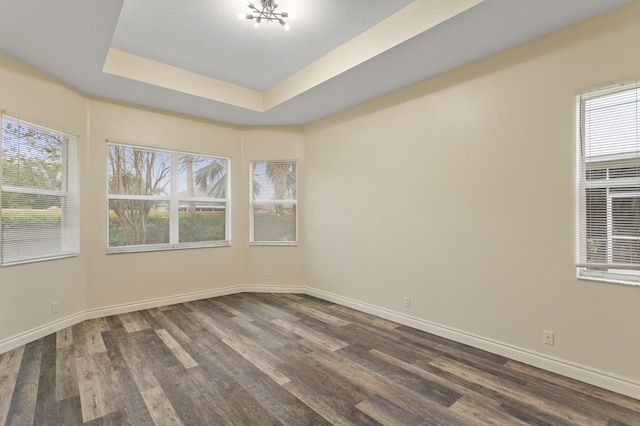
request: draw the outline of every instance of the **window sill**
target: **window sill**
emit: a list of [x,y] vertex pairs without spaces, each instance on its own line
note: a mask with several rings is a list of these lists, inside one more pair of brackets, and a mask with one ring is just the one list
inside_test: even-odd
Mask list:
[[228,241],[224,241],[214,244],[210,243],[202,244],[195,243],[176,245],[159,245],[139,246],[117,247],[106,248],[106,254],[140,253],[149,252],[183,250],[192,249],[207,248],[230,247],[232,242]]
[[43,262],[63,259],[75,257],[79,256],[79,253],[73,252],[74,253],[69,253],[54,255],[48,257],[29,259],[19,260],[2,263],[0,265],[2,267],[21,265],[39,262]]
[[252,246],[287,246],[289,247],[298,246],[298,242],[250,242],[249,245]]
[[615,277],[615,274],[607,273],[591,273],[588,275],[581,275],[579,270],[576,277],[580,280],[600,282],[605,283],[632,286],[636,287],[640,286],[640,277],[633,276],[628,279],[619,278]]

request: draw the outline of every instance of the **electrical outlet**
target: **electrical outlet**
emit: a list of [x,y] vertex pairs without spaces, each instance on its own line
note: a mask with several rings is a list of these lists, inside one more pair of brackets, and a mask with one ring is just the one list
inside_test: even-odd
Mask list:
[[543,342],[544,344],[553,346],[554,344],[554,333],[553,331],[545,330],[543,332]]
[[53,302],[51,306],[51,313],[58,313],[59,311],[59,306],[58,302]]
[[267,272],[267,273],[264,274],[264,281],[269,282],[271,279],[271,274]]
[[411,304],[411,300],[409,296],[405,296],[404,299],[404,307],[406,308],[410,308]]

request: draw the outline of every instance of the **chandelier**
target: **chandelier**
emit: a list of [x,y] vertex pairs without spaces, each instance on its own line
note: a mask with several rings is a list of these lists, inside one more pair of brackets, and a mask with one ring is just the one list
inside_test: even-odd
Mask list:
[[261,9],[258,9],[254,4],[249,1],[246,2],[247,6],[251,9],[252,13],[244,14],[240,14],[239,17],[241,19],[254,20],[254,27],[258,27],[263,20],[270,22],[273,21],[278,21],[283,26],[285,30],[289,30],[289,25],[285,22],[283,18],[288,18],[289,14],[286,12],[274,12],[278,6],[277,0],[261,0]]

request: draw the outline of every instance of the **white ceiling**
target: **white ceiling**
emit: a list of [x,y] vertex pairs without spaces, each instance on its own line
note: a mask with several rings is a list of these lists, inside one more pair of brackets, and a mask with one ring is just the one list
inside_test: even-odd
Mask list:
[[241,125],[302,125],[430,77],[633,1],[619,0],[282,0],[278,9],[295,15],[290,21],[291,31],[286,31],[277,23],[264,22],[256,30],[249,21],[236,19],[238,14],[250,12],[242,0],[0,0],[0,50],[89,95]]

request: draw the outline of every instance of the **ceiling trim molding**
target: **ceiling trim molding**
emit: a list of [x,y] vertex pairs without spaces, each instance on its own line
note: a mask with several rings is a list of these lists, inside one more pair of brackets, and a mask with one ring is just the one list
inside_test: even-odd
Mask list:
[[203,75],[116,49],[109,48],[102,71],[111,74],[149,84],[228,104],[264,113],[263,100],[263,93]]
[[264,92],[256,91],[237,85],[113,48],[109,48],[102,70],[106,73],[247,109],[259,112],[265,112],[292,99],[309,90],[375,57],[485,1],[486,0],[416,0],[391,16],[315,61],[271,88]]
[[386,19],[330,52],[265,92],[265,110],[268,110],[289,100],[373,58],[485,1],[486,0],[416,0]]

